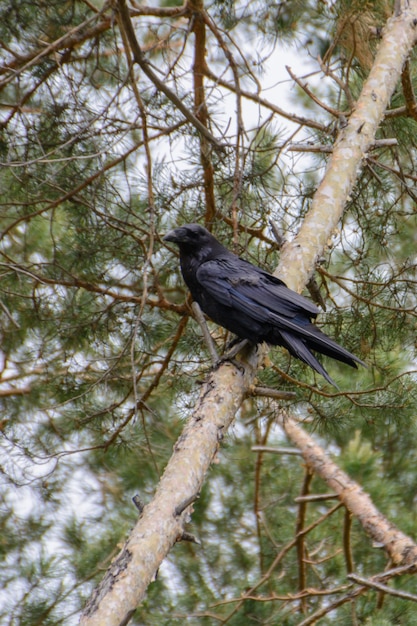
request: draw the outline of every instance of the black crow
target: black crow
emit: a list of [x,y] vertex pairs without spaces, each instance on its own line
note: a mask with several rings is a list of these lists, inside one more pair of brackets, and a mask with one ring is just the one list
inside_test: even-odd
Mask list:
[[209,318],[238,336],[255,344],[265,342],[271,345],[282,345],[295,357],[299,358],[323,376],[330,383],[336,386],[322,365],[310,351],[313,350],[338,360],[356,368],[358,363],[365,365],[361,360],[339,345],[318,329],[311,321],[319,312],[318,308],[307,299],[288,288],[283,281],[242,259],[225,248],[204,228],[197,224],[187,224],[169,232],[163,239],[179,246],[182,275],[194,299]]

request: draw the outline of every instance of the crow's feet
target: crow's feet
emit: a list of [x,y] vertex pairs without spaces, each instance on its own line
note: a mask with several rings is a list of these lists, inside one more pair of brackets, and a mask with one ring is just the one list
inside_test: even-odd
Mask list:
[[220,360],[224,361],[228,360],[232,360],[242,349],[251,344],[251,342],[247,339],[234,338],[228,345],[227,350],[220,358]]

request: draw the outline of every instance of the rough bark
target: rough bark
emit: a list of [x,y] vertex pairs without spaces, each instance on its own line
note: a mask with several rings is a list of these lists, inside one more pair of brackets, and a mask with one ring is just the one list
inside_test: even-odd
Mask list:
[[341,130],[333,149],[325,175],[314,196],[311,209],[307,215],[297,236],[292,242],[285,243],[282,250],[281,261],[276,271],[277,275],[295,290],[300,291],[305,285],[328,241],[337,228],[347,200],[352,190],[360,167],[369,149],[375,140],[375,134],[389,104],[392,95],[401,78],[403,67],[417,39],[417,0],[410,0],[402,13],[388,21],[372,68],[364,85],[360,96],[345,128]]
[[92,626],[104,625],[109,626],[128,623],[130,616],[145,594],[147,587],[154,579],[159,566],[174,544],[180,540],[192,509],[192,502],[197,499],[207,472],[216,454],[219,444],[241,404],[247,389],[251,386],[256,370],[256,355],[252,354],[242,369],[227,363],[211,374],[203,386],[195,409],[174,448],[173,454],[161,479],[153,500],[147,505],[122,550],[110,567],[100,585],[91,598],[83,613],[81,624]]
[[370,538],[382,546],[391,559],[394,565],[410,566],[410,571],[417,567],[417,546],[413,540],[403,533],[384,516],[376,507],[367,493],[332,461],[318,444],[300,426],[294,419],[280,412],[277,420],[292,443],[298,447],[302,454],[308,469],[322,478],[334,491],[346,507],[359,521]]

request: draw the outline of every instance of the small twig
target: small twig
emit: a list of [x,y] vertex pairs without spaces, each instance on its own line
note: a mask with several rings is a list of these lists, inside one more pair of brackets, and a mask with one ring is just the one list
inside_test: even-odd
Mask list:
[[[327,126],[317,121],[293,113],[289,113],[288,110],[279,107],[274,103],[269,101],[259,95],[259,93],[253,93],[240,87],[240,94],[244,97],[295,123],[312,128],[316,129],[322,132],[327,132]],[[236,87],[234,84],[224,80],[220,77],[216,76],[206,65],[205,70],[206,75],[217,85],[219,85],[231,91],[231,92],[236,93]]]
[[414,565],[405,565],[397,567],[391,568],[373,577],[379,580],[385,580],[383,579],[406,574],[415,574],[416,570]]
[[324,312],[326,310],[326,305],[323,297],[320,291],[319,285],[315,277],[312,276],[306,285],[307,290],[308,290],[311,297],[315,303],[320,305]]
[[285,66],[287,71],[291,77],[297,84],[316,104],[329,113],[338,119],[342,113],[342,112],[329,106],[317,98],[317,96],[311,91],[306,82],[304,82],[294,74],[289,66]]
[[141,515],[145,506],[145,505],[138,494],[136,494],[132,497],[132,501],[135,506],[138,510]]
[[417,595],[412,594],[404,591],[398,590],[393,589],[388,586],[384,584],[371,579],[367,579],[352,573],[347,575],[347,578],[351,581],[366,587],[372,588],[376,590],[381,591],[390,595],[398,597],[412,601],[417,603]]
[[286,239],[281,233],[276,223],[272,220],[270,220],[269,223],[274,236],[277,242],[279,248],[283,248],[282,247],[286,241]]
[[232,360],[242,349],[251,344],[249,340],[245,339],[242,340],[238,339],[239,340],[235,343],[234,343],[233,347],[225,352],[220,358],[220,362],[226,361],[228,360]]
[[194,301],[191,306],[196,320],[200,327],[202,331],[205,342],[210,354],[213,365],[217,364],[219,360],[219,356],[217,353],[213,340],[211,336],[204,316],[198,303]]
[[250,394],[256,396],[270,397],[274,399],[285,400],[290,400],[296,398],[297,394],[294,392],[283,391],[267,387],[261,386],[256,386],[249,391]]
[[294,499],[295,502],[317,502],[337,499],[338,498],[337,494],[333,493],[326,493],[322,494],[311,494],[307,495],[299,496],[295,498]]
[[300,456],[302,454],[301,451],[295,448],[280,447],[276,447],[260,445],[251,446],[251,450],[255,452],[264,452],[276,454],[281,454],[296,455]]
[[[296,143],[288,144],[286,148],[288,151],[299,152],[322,153],[331,153],[333,150],[333,145],[327,144],[305,143]],[[369,150],[377,149],[383,147],[390,147],[398,145],[398,140],[395,138],[385,138],[383,139],[375,140],[370,147]]]
[[194,494],[192,495],[177,506],[175,508],[175,516],[180,516],[188,506],[189,506],[199,498],[199,494]]
[[392,109],[387,109],[384,116],[386,120],[388,118],[400,117],[404,116],[407,112],[407,110],[406,106],[402,106]]
[[354,99],[351,92],[349,88],[348,81],[344,81],[339,78],[330,68],[323,60],[319,54],[318,60],[320,67],[322,71],[325,75],[330,77],[340,88],[345,94],[349,109],[351,111],[353,110],[355,103]]
[[201,543],[195,536],[190,533],[184,531],[177,541],[179,542],[182,541],[186,541],[197,544],[197,545],[201,545]]
[[117,626],[127,626],[136,611],[136,609],[132,609],[134,610],[130,610],[125,616],[119,623]]

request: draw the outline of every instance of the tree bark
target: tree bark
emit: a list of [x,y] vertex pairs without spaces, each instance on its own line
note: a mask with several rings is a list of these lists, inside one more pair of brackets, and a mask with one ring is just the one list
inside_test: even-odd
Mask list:
[[410,0],[402,13],[388,21],[372,68],[364,85],[360,96],[345,128],[341,130],[334,146],[325,175],[314,196],[311,207],[295,239],[284,244],[279,265],[275,273],[294,290],[301,291],[315,267],[317,260],[323,253],[329,239],[337,228],[346,203],[353,188],[359,168],[369,149],[374,142],[377,129],[389,104],[392,95],[401,78],[403,67],[417,39],[417,0]]
[[277,420],[292,443],[298,447],[302,454],[308,469],[322,478],[333,490],[349,511],[356,517],[372,540],[383,546],[395,566],[410,566],[410,571],[417,569],[417,546],[415,542],[390,522],[376,507],[367,493],[329,458],[321,447],[300,426],[294,419],[281,412],[277,417]]
[[193,501],[197,499],[207,472],[216,455],[219,445],[241,404],[247,389],[252,385],[257,366],[257,358],[254,351],[241,368],[227,362],[209,376],[202,388],[197,405],[176,444],[171,458],[161,479],[153,500],[145,507],[141,516],[120,553],[111,565],[104,578],[84,609],[81,625],[90,626],[127,624],[134,610],[144,596],[149,583],[153,581],[161,563],[175,543],[180,540],[193,507]]

